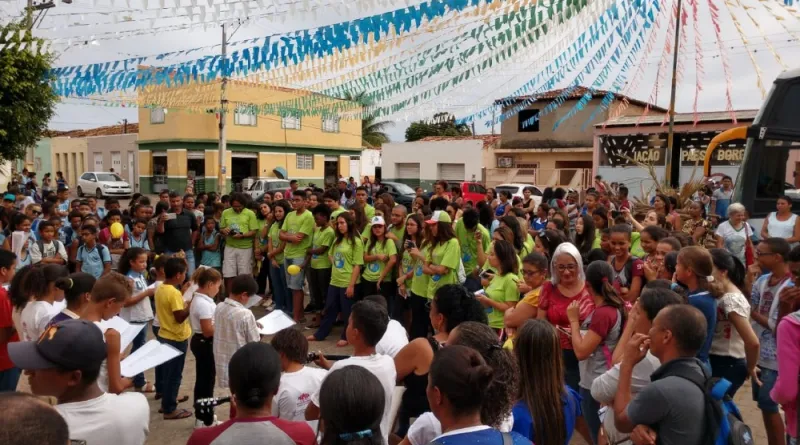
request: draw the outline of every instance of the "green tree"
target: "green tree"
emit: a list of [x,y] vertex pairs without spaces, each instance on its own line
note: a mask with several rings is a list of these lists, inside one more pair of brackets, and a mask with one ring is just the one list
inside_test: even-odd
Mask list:
[[420,121],[412,123],[406,130],[405,135],[406,141],[410,142],[419,140],[429,136],[448,136],[455,137],[472,135],[470,128],[465,124],[457,124],[454,116],[448,113],[438,113],[429,121]]
[[[47,129],[48,123],[53,115],[58,98],[50,86],[47,77],[52,61],[52,55],[40,52],[44,40],[33,37],[27,31],[22,39],[18,32],[25,27],[22,23],[10,23],[0,28],[0,158],[7,160],[19,159],[24,157],[27,149],[36,143]],[[32,51],[35,44],[36,52]]]
[[[390,137],[386,134],[386,130],[395,124],[389,121],[378,121],[374,116],[363,116],[362,121],[362,146],[365,148],[377,148],[390,141]],[[372,104],[371,100],[366,97],[366,92],[362,92],[355,94],[348,92],[342,99],[361,104],[362,108],[366,108]]]

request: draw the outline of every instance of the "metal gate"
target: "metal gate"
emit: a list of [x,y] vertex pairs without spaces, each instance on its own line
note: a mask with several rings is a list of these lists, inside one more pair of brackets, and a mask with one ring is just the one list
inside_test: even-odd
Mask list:
[[401,182],[413,187],[419,186],[420,182],[420,163],[398,163],[396,165],[397,179]]
[[464,181],[465,177],[465,164],[451,164],[439,164],[439,175],[438,179],[448,181],[456,181],[460,182]]

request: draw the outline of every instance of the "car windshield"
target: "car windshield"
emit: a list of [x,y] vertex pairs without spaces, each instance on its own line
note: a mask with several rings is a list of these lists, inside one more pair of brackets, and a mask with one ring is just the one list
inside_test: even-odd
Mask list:
[[289,188],[289,182],[287,181],[273,181],[269,182],[266,182],[264,186],[264,190],[285,190]]
[[122,178],[117,175],[113,173],[98,173],[97,176],[98,181],[115,182],[123,182]]
[[397,192],[397,193],[405,195],[414,194],[415,194],[415,192],[412,188],[405,184],[399,183],[395,183],[397,184],[393,184],[394,187]]

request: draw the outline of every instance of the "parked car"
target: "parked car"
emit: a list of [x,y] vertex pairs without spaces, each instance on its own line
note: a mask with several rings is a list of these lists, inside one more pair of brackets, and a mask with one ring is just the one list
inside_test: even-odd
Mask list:
[[[470,182],[448,181],[448,195],[451,195],[450,191],[453,187],[457,187],[461,189],[464,201],[464,203],[469,203],[473,205],[476,203],[485,199],[486,189],[481,183],[475,182]],[[434,192],[426,192],[425,194],[429,199],[433,196]]]
[[279,191],[283,193],[289,189],[289,181],[284,179],[259,179],[254,182],[246,192],[252,200],[258,200],[262,198],[266,191],[272,192]]
[[131,185],[115,173],[111,172],[86,172],[79,177],[76,191],[78,196],[82,197],[86,194],[91,194],[101,199],[108,196],[113,197],[130,197],[133,193]]
[[524,199],[523,191],[527,188],[530,188],[532,192],[532,199],[537,207],[541,204],[542,198],[542,191],[537,186],[529,184],[523,184],[513,183],[511,184],[503,184],[499,185],[494,188],[498,196],[501,191],[506,191],[510,192],[512,197],[519,197]]
[[393,198],[396,204],[403,204],[410,212],[416,194],[415,190],[403,183],[387,181],[384,181],[380,183]]

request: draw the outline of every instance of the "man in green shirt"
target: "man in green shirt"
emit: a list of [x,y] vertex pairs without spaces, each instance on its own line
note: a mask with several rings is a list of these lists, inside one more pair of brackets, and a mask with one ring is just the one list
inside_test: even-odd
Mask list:
[[331,280],[331,270],[332,264],[329,257],[329,250],[335,239],[335,233],[330,224],[331,211],[325,204],[320,204],[312,209],[316,227],[313,235],[312,246],[309,250],[310,267],[308,280],[311,299],[309,305],[305,308],[305,312],[321,311],[324,307],[328,287]]
[[342,213],[346,211],[340,204],[341,196],[338,190],[334,189],[327,189],[323,194],[323,203],[331,210],[330,221],[331,219],[331,224],[334,228],[336,225],[336,218]]
[[[303,303],[304,297],[303,286],[307,252],[311,246],[315,223],[311,212],[306,210],[306,202],[304,196],[298,193],[291,198],[294,210],[285,217],[279,237],[286,245],[284,252],[284,263],[286,270],[287,287],[292,291],[292,310],[295,322],[303,322]],[[300,270],[292,274],[289,268],[294,265]]]
[[367,190],[364,186],[359,186],[356,190],[356,202],[361,204],[364,208],[365,213],[367,221],[371,221],[375,214],[375,208],[367,202],[368,194]]
[[[461,247],[462,260],[466,276],[465,287],[473,293],[481,289],[481,285],[480,280],[477,275],[478,266],[478,242],[482,244],[484,252],[489,252],[491,237],[488,230],[479,223],[479,214],[476,209],[471,208],[464,211],[462,218],[457,221],[455,227],[455,233]],[[480,242],[476,237],[476,232],[480,234]]]
[[245,207],[248,198],[239,193],[234,193],[231,198],[231,207],[223,211],[219,222],[220,233],[226,237],[222,268],[226,292],[231,288],[231,281],[234,277],[244,274],[252,275],[254,239],[259,225],[255,213]]
[[387,237],[394,240],[399,251],[402,251],[400,244],[401,244],[405,233],[405,224],[407,217],[407,208],[403,205],[396,205],[391,211],[391,225]]

